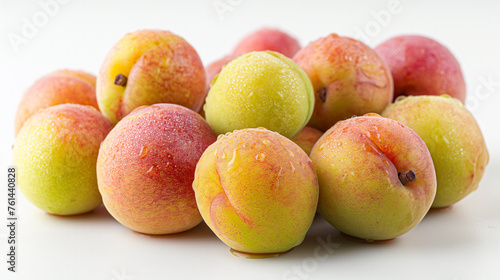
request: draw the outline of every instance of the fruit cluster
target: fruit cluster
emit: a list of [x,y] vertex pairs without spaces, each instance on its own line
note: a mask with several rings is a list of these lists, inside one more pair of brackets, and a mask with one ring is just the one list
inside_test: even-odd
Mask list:
[[455,204],[477,188],[490,158],[479,126],[463,105],[465,98],[465,82],[458,62],[447,48],[432,39],[420,36],[397,36],[373,49],[357,40],[332,34],[301,47],[296,39],[280,30],[264,28],[244,38],[230,54],[205,67],[194,48],[181,37],[167,31],[143,30],[125,35],[109,52],[97,77],[84,72],[68,70],[57,71],[38,80],[25,93],[15,117],[16,139],[13,159],[19,174],[18,185],[29,201],[46,212],[58,215],[74,215],[91,211],[102,203],[115,219],[132,230],[147,234],[167,234],[185,231],[204,221],[218,237],[236,252],[273,256],[288,251],[302,242],[317,212],[345,235],[371,242],[392,240],[414,228],[431,208],[443,208]]

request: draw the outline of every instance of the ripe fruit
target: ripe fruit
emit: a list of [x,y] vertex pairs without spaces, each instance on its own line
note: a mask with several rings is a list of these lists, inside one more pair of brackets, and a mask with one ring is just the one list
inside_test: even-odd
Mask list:
[[314,88],[315,99],[314,112],[308,125],[323,131],[327,130],[338,121],[346,119],[356,115],[362,115],[368,113],[381,113],[392,100],[393,92],[393,83],[390,70],[385,63],[374,50],[359,41],[346,37],[341,37],[335,34],[330,34],[311,43],[297,53],[293,59],[308,75]]
[[305,126],[312,113],[314,98],[310,81],[306,74],[290,59],[278,53],[269,51],[254,52],[243,55],[233,60],[227,64],[213,81],[204,106],[206,120],[217,134],[222,134],[239,129],[263,127],[281,134],[286,137],[292,137]]
[[[238,56],[235,55],[228,55],[211,63],[205,67],[206,75],[206,90],[207,94],[210,89],[212,80],[218,75],[224,66],[232,60]],[[202,107],[199,112],[199,114],[203,117],[205,117],[205,113],[203,108],[205,104],[205,102],[204,102]]]
[[234,49],[232,54],[237,56],[246,53],[254,51],[274,51],[282,54],[290,58],[292,58],[300,49],[300,45],[298,41],[290,35],[281,30],[273,28],[262,28],[248,35],[241,40]]
[[114,124],[139,106],[161,103],[172,103],[184,106],[195,111],[199,111],[203,103],[206,94],[205,87],[206,80],[204,67],[195,49],[182,38],[168,31],[156,30],[141,30],[126,35],[110,50],[100,70],[97,80],[97,98],[99,107],[105,116]]
[[47,108],[28,119],[18,134],[14,147],[13,161],[18,170],[18,186],[29,201],[39,208],[51,214],[64,215],[70,215],[79,214],[91,211],[101,204],[102,200],[97,186],[96,169],[96,162],[100,144],[104,139],[112,127],[105,117],[94,107],[74,104],[62,104]]
[[374,49],[385,61],[391,70],[394,81],[394,99],[401,95],[439,95],[446,94],[458,99],[464,104],[466,96],[466,90],[465,81],[459,63],[454,56],[445,46],[434,40],[423,36],[407,35],[393,37],[379,45]]
[[274,132],[263,129],[244,129],[219,136],[218,140],[205,151],[197,165],[193,186],[196,196],[196,201],[205,222],[222,241],[235,250],[248,253],[283,253],[302,243],[314,217],[318,198],[317,178],[310,160],[303,150],[290,140]]
[[98,108],[95,90],[95,76],[86,72],[74,70],[58,70],[39,79],[29,88],[25,92],[18,106],[15,118],[15,134],[17,135],[26,120],[34,114],[48,107],[61,104],[70,103],[85,105],[89,105]]
[[212,81],[220,72],[224,66],[238,56],[234,55],[227,55],[229,56],[225,56],[222,58],[213,62],[205,67],[206,75],[206,86],[207,94],[210,88],[210,85]]
[[165,234],[185,231],[199,224],[202,219],[196,205],[192,184],[196,164],[204,150],[216,140],[216,136],[202,117],[193,111],[179,105],[169,104],[156,104],[138,108],[118,123],[102,143],[97,162],[97,173],[100,191],[106,208],[114,218],[127,227],[135,231],[148,234]]
[[302,130],[297,133],[291,140],[295,143],[300,147],[309,155],[314,145],[317,141],[323,134],[323,132],[311,127],[305,126]]
[[467,110],[458,99],[447,96],[413,96],[415,97],[398,98],[396,102],[387,107],[382,116],[397,120],[411,128],[421,137],[428,147],[434,163],[437,179],[437,190],[436,197],[432,205],[433,208],[440,208],[449,206],[461,200],[477,188],[489,159],[489,154],[481,131],[473,116]]
[[432,160],[426,145],[418,135],[409,128],[396,121],[372,114],[339,122],[326,132],[315,145],[310,156],[313,162],[319,180],[320,190],[318,209],[324,218],[336,228],[345,234],[369,241],[392,239],[407,232],[416,226],[428,211],[436,194],[436,177]]

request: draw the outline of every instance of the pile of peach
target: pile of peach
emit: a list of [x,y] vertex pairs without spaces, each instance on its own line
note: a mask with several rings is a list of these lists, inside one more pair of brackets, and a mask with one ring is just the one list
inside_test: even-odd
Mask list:
[[42,77],[27,90],[19,105],[15,121],[14,163],[18,170],[18,186],[30,202],[46,212],[58,215],[74,215],[91,211],[102,203],[115,219],[132,230],[147,234],[169,234],[189,230],[204,221],[220,239],[237,252],[274,256],[301,244],[317,211],[331,224],[345,235],[371,242],[392,240],[414,228],[431,208],[440,209],[455,204],[477,188],[489,159],[483,136],[474,118],[463,105],[466,89],[459,63],[447,48],[432,39],[420,36],[400,36],[390,39],[373,49],[356,40],[332,34],[316,40],[301,48],[297,40],[280,30],[262,29],[242,39],[232,53],[205,67],[194,48],[182,38],[170,32],[157,30],[143,30],[127,34],[109,51],[97,77],[81,71],[63,70]]

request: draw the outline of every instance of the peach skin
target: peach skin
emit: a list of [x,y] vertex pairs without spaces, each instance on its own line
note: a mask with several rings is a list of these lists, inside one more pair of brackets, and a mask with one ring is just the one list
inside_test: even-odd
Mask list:
[[96,79],[94,75],[83,71],[65,69],[56,71],[45,76],[39,79],[25,91],[23,96],[18,106],[15,118],[15,134],[16,136],[26,120],[34,114],[48,107],[61,104],[70,103],[93,106],[97,109],[98,107],[95,88]]
[[197,165],[193,185],[197,203],[203,218],[207,224],[218,237],[235,251],[271,256],[288,251],[302,242],[310,226],[315,215],[318,197],[317,178],[310,160],[303,150],[290,140],[280,134],[261,128],[255,129],[244,129],[223,135],[205,151]]
[[406,125],[416,132],[423,140],[429,149],[434,162],[437,178],[437,191],[432,208],[442,208],[450,206],[460,201],[477,189],[489,161],[489,153],[481,130],[473,115],[464,107],[460,100],[446,96],[420,96],[400,97],[385,109],[382,116],[396,120]]
[[311,127],[307,126],[305,126],[302,130],[298,132],[295,136],[290,139],[300,147],[309,155],[314,145],[317,141],[323,134],[321,131]]
[[399,122],[372,113],[339,122],[326,132],[316,143],[311,153],[311,157],[319,180],[320,190],[318,209],[324,218],[344,234],[368,241],[390,240],[411,230],[421,221],[430,208],[436,193],[436,176],[431,156],[423,140],[412,130]]
[[237,56],[246,53],[254,51],[274,51],[282,54],[290,58],[292,58],[301,48],[299,43],[296,38],[281,30],[276,28],[261,28],[249,34],[242,39],[239,42],[234,49],[232,54]]
[[206,80],[204,67],[195,49],[182,38],[168,31],[156,30],[141,30],[136,32],[127,34],[110,50],[101,67],[97,80],[97,98],[99,107],[105,116],[114,124],[139,106],[161,103],[172,103],[181,105],[198,112],[203,104],[206,93],[205,86]]
[[392,100],[393,94],[393,83],[390,70],[383,60],[379,57],[375,51],[361,42],[347,37],[342,37],[335,34],[330,35],[312,42],[296,54],[293,59],[308,75],[313,85],[315,96],[314,111],[308,125],[323,131],[327,130],[337,122],[351,117],[355,115],[359,116],[368,113],[381,113]]
[[96,163],[100,145],[112,128],[108,120],[94,107],[76,104],[59,104],[45,109],[29,118],[21,129],[16,139],[13,154],[13,161],[18,170],[18,186],[27,199],[37,207],[48,213],[59,215],[73,215],[85,213],[93,210],[103,202],[97,186]]
[[430,38],[422,36],[412,35],[404,35],[394,37],[386,41],[375,47],[375,51],[383,58],[391,70],[394,81],[394,99],[401,95],[441,95],[446,94],[459,100],[464,104],[466,97],[466,87],[464,78],[459,63],[452,53],[445,46]]
[[205,149],[216,140],[216,136],[203,118],[193,111],[182,106],[173,104],[156,104],[137,108],[118,123],[102,143],[97,161],[98,186],[103,198],[104,205],[113,217],[123,225],[137,232],[148,234],[169,234],[187,230],[199,224],[202,220],[197,207],[192,186],[196,164]]

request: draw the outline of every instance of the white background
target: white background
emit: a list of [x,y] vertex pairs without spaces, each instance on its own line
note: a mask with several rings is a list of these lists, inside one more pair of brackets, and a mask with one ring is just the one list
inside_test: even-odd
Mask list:
[[[388,11],[391,0],[369,1],[255,1],[245,0],[163,1],[85,1],[67,0],[46,12],[41,4],[51,0],[31,1],[1,0],[0,5],[0,87],[2,132],[1,145],[0,260],[0,279],[111,279],[115,280],[170,279],[367,279],[500,279],[500,189],[497,177],[500,170],[499,125],[500,113],[500,1],[395,1],[396,10]],[[333,228],[320,218],[316,219],[303,244],[287,254],[273,259],[250,260],[233,256],[227,247],[203,224],[185,233],[159,237],[153,237],[136,234],[118,223],[102,207],[90,214],[71,218],[61,218],[48,215],[29,204],[18,190],[17,195],[17,273],[7,272],[6,168],[11,164],[15,111],[24,90],[40,77],[58,69],[80,69],[96,74],[107,52],[125,33],[147,28],[155,28],[169,30],[183,37],[195,47],[205,65],[227,54],[243,36],[263,26],[278,27],[297,37],[302,45],[331,33],[358,38],[373,47],[392,36],[409,33],[429,36],[448,46],[461,63],[468,89],[467,106],[476,118],[484,134],[490,153],[490,161],[478,190],[446,212],[431,213],[414,229],[390,244],[382,245],[359,244],[345,239]],[[15,34],[24,38],[25,42],[17,46],[9,40]],[[37,30],[22,34],[26,22],[34,23]],[[322,244],[333,243],[327,250]]]

